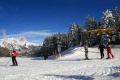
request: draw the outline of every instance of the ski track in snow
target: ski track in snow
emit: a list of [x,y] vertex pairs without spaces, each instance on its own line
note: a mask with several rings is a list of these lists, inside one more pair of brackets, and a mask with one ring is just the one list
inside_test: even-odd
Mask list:
[[[115,79],[120,80],[120,59],[120,51],[119,53],[120,48],[113,48],[113,52],[115,56],[115,58],[113,59],[108,59],[110,60],[105,59],[106,57],[106,55],[104,59],[100,59],[99,60],[100,56],[99,52],[97,48],[89,48],[89,56],[90,60],[84,60],[85,55],[84,50],[84,48],[78,47],[74,47],[76,48],[71,48],[68,50],[62,53],[62,57],[58,59],[54,59],[53,57],[48,58],[48,60],[43,60],[43,58],[39,57],[27,58],[17,57],[17,60],[19,64],[19,66],[8,66],[12,64],[11,59],[10,61],[6,67],[5,66],[8,61],[11,58],[6,58],[4,57],[0,58],[0,80],[113,80]],[[106,51],[105,50],[105,55],[106,53]]]

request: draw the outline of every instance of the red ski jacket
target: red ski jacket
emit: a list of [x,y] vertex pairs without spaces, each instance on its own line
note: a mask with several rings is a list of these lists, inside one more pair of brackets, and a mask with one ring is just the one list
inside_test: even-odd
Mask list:
[[108,46],[106,47],[108,52],[111,52],[112,49],[110,45],[106,45]]
[[15,50],[12,54],[12,58],[14,55],[14,57],[18,55],[18,54]]

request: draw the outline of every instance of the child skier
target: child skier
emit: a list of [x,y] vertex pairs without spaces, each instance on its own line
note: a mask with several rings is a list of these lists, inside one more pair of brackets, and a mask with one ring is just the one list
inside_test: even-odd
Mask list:
[[107,44],[106,46],[107,52],[107,58],[105,59],[110,59],[110,55],[111,55],[113,59],[114,57],[114,55],[112,53],[112,49],[111,45]]

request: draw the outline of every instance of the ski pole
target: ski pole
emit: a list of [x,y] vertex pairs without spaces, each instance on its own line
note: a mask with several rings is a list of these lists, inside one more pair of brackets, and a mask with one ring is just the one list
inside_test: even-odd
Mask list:
[[6,64],[5,67],[6,67],[9,62],[11,58],[10,58]]
[[[6,64],[5,67],[6,67],[9,62],[11,58],[11,56],[10,58]],[[10,51],[10,56],[12,54],[11,49]]]

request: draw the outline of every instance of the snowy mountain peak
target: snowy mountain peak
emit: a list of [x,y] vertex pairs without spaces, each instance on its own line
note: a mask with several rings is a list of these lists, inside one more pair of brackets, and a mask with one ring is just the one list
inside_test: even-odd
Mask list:
[[0,41],[0,45],[1,47],[5,47],[9,49],[14,48],[18,47],[17,48],[19,47],[17,46],[23,46],[28,48],[30,46],[34,44],[30,43],[29,43],[25,37],[15,37],[17,38],[13,38],[1,39]]

